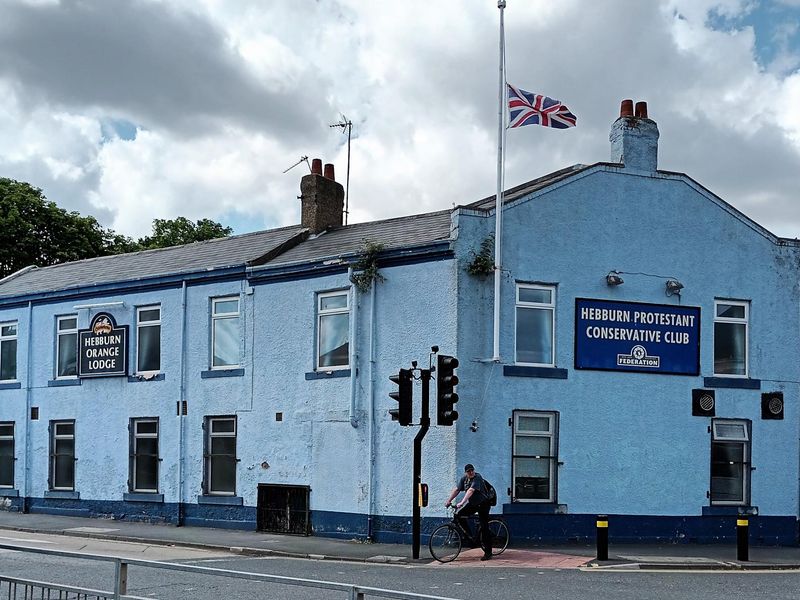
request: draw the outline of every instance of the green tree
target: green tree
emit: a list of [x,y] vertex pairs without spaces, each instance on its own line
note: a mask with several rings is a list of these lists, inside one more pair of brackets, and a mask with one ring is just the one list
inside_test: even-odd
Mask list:
[[178,217],[174,219],[153,219],[153,232],[151,236],[140,238],[138,242],[142,249],[162,248],[219,238],[231,235],[233,231],[231,227],[226,227],[210,219],[201,219],[194,222],[184,217]]
[[5,277],[29,265],[44,266],[114,253],[133,247],[135,243],[130,239],[105,229],[91,216],[83,216],[76,212],[69,212],[48,201],[41,190],[26,183],[6,178],[0,178],[0,277]]

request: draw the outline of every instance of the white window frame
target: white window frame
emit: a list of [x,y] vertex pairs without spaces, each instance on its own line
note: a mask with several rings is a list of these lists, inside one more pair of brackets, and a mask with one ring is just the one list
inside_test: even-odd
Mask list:
[[[234,416],[207,416],[205,422],[206,429],[205,434],[206,439],[205,444],[206,446],[204,454],[205,484],[205,494],[216,496],[236,496],[237,470],[238,461],[237,454],[238,419]],[[234,438],[233,474],[234,490],[212,490],[212,483],[212,439],[222,437],[230,437]],[[223,421],[229,421],[233,423],[233,431],[228,431],[214,432],[214,424]]]
[[[0,322],[0,345],[14,341],[15,343],[15,356],[18,360],[18,321],[8,321],[4,322]],[[3,382],[14,382],[18,381],[18,372],[17,372],[19,365],[17,360],[14,377],[11,379],[0,379]],[[2,332],[2,328],[12,326],[15,328],[15,333],[4,335]],[[2,366],[0,363],[0,373],[2,373]],[[2,360],[2,352],[0,352],[0,360]]]
[[[514,356],[516,365],[527,366],[556,367],[556,285],[517,283],[515,290],[514,327]],[[519,361],[517,357],[518,342],[517,337],[518,326],[517,319],[518,313],[520,309],[535,309],[549,311],[551,316],[552,329],[551,346],[551,351],[552,361],[549,363],[532,363]],[[523,301],[520,300],[520,289],[532,289],[549,291],[551,299],[550,303],[543,303]]]
[[[74,491],[77,476],[76,451],[75,420],[54,420],[49,423],[51,428],[50,435],[50,489],[54,491]],[[73,470],[73,475],[72,486],[68,487],[56,487],[57,474],[56,470],[57,466],[56,453],[56,441],[60,439],[71,439],[73,443],[72,448]],[[60,425],[72,425],[72,434],[59,434],[58,429]]]
[[[211,349],[209,360],[211,370],[225,370],[241,368],[241,343],[237,349],[238,359],[236,364],[230,365],[214,365],[214,350],[216,343],[216,322],[228,319],[236,319],[238,325],[241,312],[241,299],[239,295],[212,298],[211,315]],[[237,308],[236,312],[217,312],[216,308],[219,303],[237,301]]]
[[5,427],[11,427],[11,435],[5,435],[0,432],[0,441],[10,441],[12,450],[11,457],[11,485],[0,484],[0,489],[15,489],[15,479],[16,471],[15,466],[16,462],[15,455],[16,443],[15,436],[16,430],[14,421],[1,421],[0,426]]
[[[78,316],[76,315],[66,315],[58,316],[56,321],[56,348],[55,377],[57,380],[66,379],[77,379],[78,363]],[[75,345],[76,349],[75,356],[75,375],[59,375],[60,355],[61,346],[60,343],[60,338],[66,335],[75,335]],[[75,319],[75,327],[61,330],[61,325],[62,321]]]
[[[317,293],[316,341],[315,360],[315,369],[321,371],[332,371],[350,369],[351,347],[352,342],[350,329],[352,316],[350,313],[350,293],[346,290],[339,290],[335,291]],[[321,328],[322,318],[326,316],[338,315],[341,314],[348,314],[348,344],[347,363],[343,365],[329,366],[320,366],[321,348]],[[329,309],[321,309],[323,299],[338,296],[345,296],[346,302],[344,307]]]
[[[159,343],[159,369],[155,370],[139,371],[139,358],[141,346],[140,343],[140,333],[143,328],[154,327],[158,327],[159,331],[159,341],[161,338],[161,304],[152,305],[137,307],[136,326],[137,326],[136,335],[136,375],[149,375],[161,373],[161,364],[162,360],[161,351],[161,346]],[[146,311],[152,311],[158,309],[158,320],[141,321],[141,314]]]
[[[511,478],[512,502],[537,503],[557,503],[558,487],[558,438],[559,416],[556,411],[514,410],[513,415],[512,448],[512,474]],[[516,458],[527,458],[548,459],[550,468],[549,475],[549,489],[547,498],[516,498]],[[527,437],[550,438],[550,455],[546,456],[522,454],[517,453],[517,437]],[[548,422],[548,432],[519,431],[519,421],[520,417],[529,417],[546,418]]]
[[[160,480],[160,426],[158,417],[145,417],[131,419],[131,440],[130,487],[131,492],[142,493],[158,493],[158,487]],[[137,469],[137,465],[140,455],[138,448],[138,443],[140,439],[156,439],[156,489],[139,487],[136,477]],[[140,432],[138,426],[145,423],[155,423],[155,432]]]
[[[750,309],[750,303],[747,301],[715,299],[714,304],[714,326],[716,330],[716,323],[724,323],[743,324],[745,327],[745,349],[744,357],[745,363],[744,374],[729,374],[716,372],[716,355],[712,356],[712,368],[716,377],[742,378],[748,378],[750,372],[749,347],[750,325],[749,327]],[[719,305],[739,306],[744,307],[744,318],[739,318],[721,317],[717,316]]]
[[[714,500],[712,487],[713,477],[713,462],[710,466],[709,479],[709,496],[710,504],[716,506],[749,506],[751,502],[751,473],[752,455],[751,422],[743,419],[716,419],[712,420],[711,433],[711,441],[712,447],[715,442],[730,443],[741,443],[743,447],[742,482],[742,499],[734,501],[720,500]],[[742,435],[736,436],[729,436],[718,434],[718,425],[734,425],[741,426]]]

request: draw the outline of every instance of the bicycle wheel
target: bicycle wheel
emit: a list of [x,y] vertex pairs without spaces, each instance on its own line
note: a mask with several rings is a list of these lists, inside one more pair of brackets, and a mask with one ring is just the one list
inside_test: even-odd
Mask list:
[[433,558],[440,562],[445,563],[452,561],[459,555],[462,547],[462,542],[461,537],[457,529],[450,522],[437,527],[432,533],[429,539],[429,549]]
[[498,555],[503,553],[507,547],[509,542],[509,532],[507,526],[503,521],[497,519],[493,519],[488,522],[490,532],[492,535],[492,555]]

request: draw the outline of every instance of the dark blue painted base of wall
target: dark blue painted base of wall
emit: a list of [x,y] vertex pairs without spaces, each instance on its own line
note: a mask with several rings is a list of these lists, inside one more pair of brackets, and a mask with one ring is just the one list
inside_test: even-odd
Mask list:
[[[608,515],[609,541],[615,543],[736,543],[736,515],[677,516]],[[596,515],[531,513],[522,512],[514,505],[502,515],[511,532],[512,544],[527,545],[554,543],[594,543],[596,532]],[[107,501],[68,499],[28,498],[27,505],[28,512],[113,519],[178,525],[180,508],[176,503]],[[374,542],[411,544],[411,518],[406,516],[373,516],[371,520],[364,514],[323,511],[311,511],[312,536],[366,540],[370,533]],[[256,531],[256,507],[196,504],[183,504],[183,525]],[[800,525],[796,516],[749,516],[750,542],[755,545],[800,545]],[[424,518],[422,522],[422,541],[426,544],[428,534],[438,525],[448,520],[443,518]],[[5,510],[23,511],[23,498],[10,498],[10,504]]]
[[[736,515],[712,516],[658,516],[636,515],[608,515],[608,534],[610,542],[623,543],[643,542],[654,543],[736,543]],[[531,544],[565,542],[595,543],[597,515],[555,514],[504,514],[503,517],[509,527],[513,540]],[[797,518],[793,516],[749,516],[750,542],[755,545],[797,545],[800,541],[800,531]]]

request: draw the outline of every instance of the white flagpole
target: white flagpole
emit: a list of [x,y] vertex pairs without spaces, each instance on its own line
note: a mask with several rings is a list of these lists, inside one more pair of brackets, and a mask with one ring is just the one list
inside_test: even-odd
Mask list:
[[500,362],[500,341],[499,337],[500,319],[500,304],[501,300],[500,293],[502,271],[501,266],[502,217],[503,195],[504,157],[505,111],[506,86],[505,82],[504,61],[504,10],[506,6],[506,0],[498,0],[498,8],[500,12],[499,61],[498,136],[497,178],[495,240],[494,289],[493,342],[493,362]]

